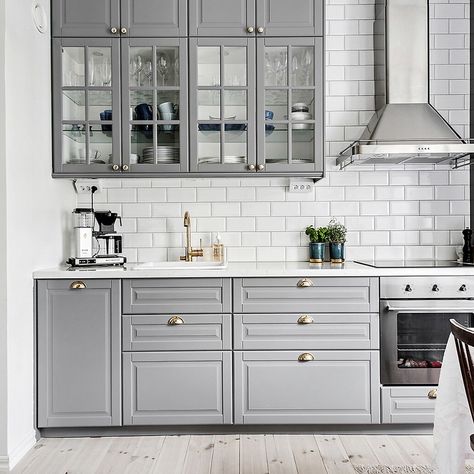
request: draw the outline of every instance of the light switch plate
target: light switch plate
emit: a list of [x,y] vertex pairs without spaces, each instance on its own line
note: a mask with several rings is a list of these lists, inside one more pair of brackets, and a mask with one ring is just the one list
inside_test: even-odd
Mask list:
[[314,185],[314,183],[312,179],[297,178],[291,178],[289,184],[289,188],[288,192],[291,193],[309,193],[311,192]]
[[91,194],[91,189],[94,185],[97,189],[96,193],[100,193],[102,190],[102,184],[101,180],[97,179],[76,179],[78,180],[74,180],[74,186],[77,194]]

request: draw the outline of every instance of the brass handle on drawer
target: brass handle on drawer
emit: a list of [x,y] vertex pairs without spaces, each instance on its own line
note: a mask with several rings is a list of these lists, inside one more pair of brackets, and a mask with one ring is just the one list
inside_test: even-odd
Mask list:
[[314,359],[314,358],[313,354],[309,353],[303,353],[298,356],[298,361],[300,362],[304,362],[313,361]]
[[80,281],[75,281],[71,283],[70,288],[71,289],[84,289],[86,288],[86,284],[84,282]]
[[168,323],[167,324],[171,326],[174,325],[180,325],[184,324],[184,321],[181,317],[177,316],[172,316],[168,321]]
[[437,389],[433,389],[429,391],[427,396],[428,396],[429,399],[437,399]]
[[298,318],[297,323],[300,324],[304,325],[305,324],[312,324],[314,321],[312,317],[308,315],[303,315]]
[[299,280],[297,284],[298,287],[310,287],[314,286],[314,284],[311,279],[304,278],[300,280]]

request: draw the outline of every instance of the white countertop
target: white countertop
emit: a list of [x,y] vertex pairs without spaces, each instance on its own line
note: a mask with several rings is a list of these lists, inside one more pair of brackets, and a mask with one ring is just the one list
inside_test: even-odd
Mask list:
[[343,264],[335,264],[325,263],[321,265],[304,262],[238,262],[228,263],[227,268],[215,269],[203,269],[195,268],[174,270],[166,269],[152,269],[146,268],[135,270],[133,264],[117,268],[113,267],[94,269],[70,269],[66,266],[35,271],[32,278],[39,279],[96,279],[105,278],[109,279],[126,278],[191,278],[214,277],[220,278],[239,277],[306,277],[328,276],[335,277],[358,276],[365,277],[376,276],[425,276],[434,275],[439,276],[443,275],[448,276],[474,275],[474,267],[422,268],[374,268],[348,261]]

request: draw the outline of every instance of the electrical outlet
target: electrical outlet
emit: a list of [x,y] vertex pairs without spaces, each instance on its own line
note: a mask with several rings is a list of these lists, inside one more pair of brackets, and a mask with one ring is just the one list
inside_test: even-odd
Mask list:
[[102,190],[102,184],[101,180],[97,179],[78,179],[74,181],[74,186],[77,194],[91,194],[91,189],[94,185],[97,189],[96,193],[100,193]]
[[311,192],[314,185],[314,183],[312,179],[306,179],[300,178],[302,179],[290,179],[288,192],[291,193],[309,193]]

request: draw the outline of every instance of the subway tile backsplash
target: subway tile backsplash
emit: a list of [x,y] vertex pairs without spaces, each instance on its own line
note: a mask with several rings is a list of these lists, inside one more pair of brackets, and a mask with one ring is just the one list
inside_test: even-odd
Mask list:
[[[175,259],[183,253],[183,214],[187,210],[191,211],[195,246],[202,239],[204,245],[210,245],[211,233],[219,231],[227,248],[229,261],[301,261],[308,259],[307,240],[303,229],[308,225],[325,225],[333,215],[348,227],[347,255],[348,259],[439,258],[455,258],[455,247],[462,244],[461,230],[468,224],[469,202],[469,175],[467,170],[451,170],[444,166],[391,167],[387,166],[349,168],[341,173],[335,165],[335,156],[352,140],[358,138],[373,113],[374,99],[372,34],[374,11],[373,0],[327,0],[326,57],[326,176],[307,194],[288,194],[288,179],[280,178],[148,179],[104,180],[104,191],[96,196],[96,208],[117,211],[122,215],[125,253],[130,262]],[[461,136],[469,136],[469,0],[431,0],[430,5],[430,47],[431,101]],[[89,202],[79,194],[79,205]]]

